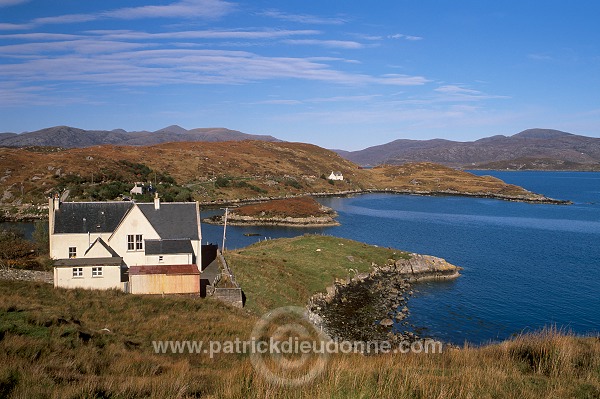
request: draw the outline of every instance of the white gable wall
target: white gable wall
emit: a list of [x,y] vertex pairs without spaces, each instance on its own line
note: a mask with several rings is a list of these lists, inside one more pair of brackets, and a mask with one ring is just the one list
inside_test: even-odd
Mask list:
[[121,222],[111,237],[104,241],[122,257],[125,264],[129,266],[145,265],[145,256],[144,247],[140,250],[128,251],[127,240],[127,235],[142,235],[142,241],[148,239],[160,239],[160,237],[138,207],[135,205]]
[[82,234],[52,234],[52,237],[50,251],[50,257],[57,259],[69,259],[69,247],[76,247],[76,254],[77,258],[81,258],[93,242],[99,237],[106,241],[111,233],[93,233],[89,234],[86,233]]
[[98,242],[94,242],[96,243],[93,243],[91,248],[89,248],[89,252],[84,256],[87,258],[103,258],[112,257],[113,255],[112,253],[101,244]]

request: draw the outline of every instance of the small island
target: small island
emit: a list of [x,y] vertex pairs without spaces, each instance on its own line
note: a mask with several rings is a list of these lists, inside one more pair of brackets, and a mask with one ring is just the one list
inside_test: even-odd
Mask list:
[[[338,215],[334,210],[319,203],[313,197],[307,196],[293,198],[279,199],[253,204],[246,205],[235,208],[228,213],[227,219],[227,223],[231,225],[242,226],[280,226],[303,227],[313,227],[336,226],[340,224],[334,218]],[[219,215],[203,219],[204,222],[214,224],[224,224],[224,217]]]

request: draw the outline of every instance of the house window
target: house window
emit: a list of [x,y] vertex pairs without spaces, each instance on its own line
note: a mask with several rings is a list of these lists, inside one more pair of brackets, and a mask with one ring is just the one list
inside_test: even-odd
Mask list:
[[92,277],[102,277],[103,275],[103,268],[101,267],[92,267]]
[[68,250],[68,255],[70,259],[72,258],[76,258],[76,247],[69,247]]
[[164,258],[163,260],[163,255],[159,255],[158,257],[158,261],[161,262],[163,262]]
[[136,235],[127,235],[127,250],[130,251],[139,251],[143,250],[143,237],[140,233]]
[[128,251],[132,251],[135,249],[134,236],[135,235],[127,235],[127,249]]
[[83,268],[79,267],[77,267],[72,269],[73,274],[73,278],[82,278],[83,276]]

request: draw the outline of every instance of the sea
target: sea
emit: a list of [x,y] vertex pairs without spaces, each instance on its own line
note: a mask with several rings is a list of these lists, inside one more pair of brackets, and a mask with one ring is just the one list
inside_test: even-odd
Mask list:
[[[600,173],[591,172],[489,171],[471,171],[479,175],[491,175],[553,198],[573,201],[572,205],[535,204],[491,199],[449,196],[428,196],[381,194],[369,194],[346,197],[318,198],[319,202],[337,210],[340,226],[315,228],[227,226],[225,245],[227,249],[241,248],[261,240],[295,236],[307,233],[331,235],[406,251],[437,256],[463,268],[458,279],[442,282],[427,282],[415,284],[408,305],[411,313],[408,321],[419,329],[421,335],[460,345],[466,342],[478,345],[504,340],[515,335],[553,328],[581,335],[600,335]],[[202,224],[203,241],[223,245],[223,226]],[[223,213],[222,209],[202,210],[202,217]],[[33,229],[32,224],[13,225],[29,234]]]

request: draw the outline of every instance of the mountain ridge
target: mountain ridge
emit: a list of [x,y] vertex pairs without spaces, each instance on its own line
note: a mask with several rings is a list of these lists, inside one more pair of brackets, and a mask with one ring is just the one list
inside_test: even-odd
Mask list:
[[129,132],[119,128],[111,130],[87,130],[64,125],[41,129],[36,131],[17,134],[8,132],[0,134],[0,146],[9,147],[19,147],[38,146],[72,148],[82,148],[100,145],[117,145],[140,146],[152,145],[170,142],[203,142],[208,141],[212,142],[229,141],[254,140],[274,142],[282,141],[270,135],[254,135],[220,127],[214,128],[198,128],[189,130],[177,125],[171,125],[155,131],[135,131]]
[[[399,139],[388,143],[370,147],[357,151],[334,150],[345,158],[360,165],[401,164],[408,162],[432,162],[454,167],[487,169],[489,165],[499,165],[505,162],[508,169],[512,169],[512,161],[526,158],[530,160],[527,165],[553,165],[559,170],[565,165],[569,165],[569,170],[577,169],[577,165],[581,165],[580,170],[600,170],[600,138],[583,136],[552,129],[533,128],[525,130],[511,136],[497,135],[466,142],[454,141],[442,139],[420,140]],[[536,162],[536,158],[545,162]]]

